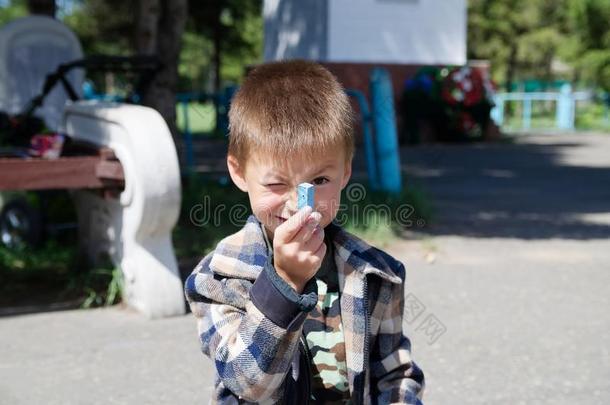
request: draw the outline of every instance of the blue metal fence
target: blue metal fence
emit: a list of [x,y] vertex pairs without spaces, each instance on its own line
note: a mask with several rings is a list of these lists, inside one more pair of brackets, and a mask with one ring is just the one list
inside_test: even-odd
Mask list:
[[495,106],[491,112],[491,117],[497,125],[501,127],[505,126],[505,104],[510,101],[522,103],[521,114],[521,123],[520,127],[515,129],[528,130],[532,128],[531,122],[532,116],[532,103],[535,101],[551,101],[555,103],[555,126],[551,129],[568,130],[574,130],[576,102],[588,100],[592,98],[590,92],[572,92],[572,87],[568,84],[564,84],[561,88],[559,92],[523,92],[497,93],[494,98]]

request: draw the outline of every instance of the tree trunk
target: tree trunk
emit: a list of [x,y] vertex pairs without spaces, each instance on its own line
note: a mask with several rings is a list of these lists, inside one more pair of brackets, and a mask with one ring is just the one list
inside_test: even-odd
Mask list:
[[135,26],[136,30],[135,35],[135,47],[138,53],[145,54],[155,54],[157,49],[157,39],[160,8],[161,7],[160,0],[139,0],[137,15],[137,20]]
[[156,109],[166,121],[174,139],[179,155],[180,163],[184,161],[183,156],[182,137],[178,130],[176,123],[176,103],[175,99],[178,79],[178,67],[182,36],[187,16],[187,0],[140,0],[135,42],[137,51],[144,54],[156,54],[161,62],[162,68],[156,74],[143,98],[143,104]]
[[56,7],[55,0],[27,0],[27,6],[30,14],[45,15],[50,17],[55,18],[56,11]]

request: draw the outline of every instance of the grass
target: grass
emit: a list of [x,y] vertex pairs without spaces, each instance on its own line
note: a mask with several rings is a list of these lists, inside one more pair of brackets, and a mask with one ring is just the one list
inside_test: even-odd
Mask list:
[[[419,229],[424,227],[432,221],[434,214],[429,196],[425,193],[421,187],[411,182],[407,179],[404,183],[400,193],[395,194],[379,191],[372,191],[362,187],[360,183],[352,183],[346,187],[342,199],[345,203],[345,209],[339,211],[337,218],[340,223],[344,225],[346,230],[355,234],[373,245],[384,247],[390,243],[406,229]],[[351,187],[357,186],[367,192],[362,198],[354,198]],[[345,218],[345,223],[341,223],[341,218]]]
[[7,307],[29,305],[44,305],[53,303],[70,301],[85,308],[102,305],[110,305],[119,301],[122,290],[117,271],[108,266],[89,270],[83,263],[78,254],[75,241],[69,242],[50,239],[45,245],[37,249],[28,248],[10,249],[0,246],[0,307]]
[[[214,105],[210,102],[206,103],[197,103],[193,102],[188,104],[188,120],[191,133],[196,136],[198,135],[202,136],[211,134],[215,131],[216,125],[216,114]],[[184,132],[185,128],[184,105],[180,103],[176,105],[177,125],[180,131]]]
[[[107,306],[112,305],[121,301],[124,291],[124,281],[122,271],[118,268],[102,268],[100,269],[93,269],[85,274],[84,292],[87,294],[86,299],[81,303],[81,308],[90,308],[96,306]],[[97,277],[101,282],[101,288],[95,288],[95,283],[93,282]]]
[[86,307],[111,304],[120,301],[121,286],[116,284],[117,275],[108,259],[99,268],[91,269],[78,251],[78,236],[75,228],[70,226],[62,230],[53,228],[56,225],[77,223],[76,213],[69,194],[64,191],[51,191],[36,192],[2,193],[6,201],[17,197],[27,201],[30,206],[44,213],[48,226],[46,227],[47,239],[42,246],[36,247],[23,246],[15,249],[9,249],[0,244],[0,307],[8,307],[28,305],[44,305],[65,302]]
[[31,299],[36,298],[37,301],[48,301],[51,294],[55,300],[63,300],[74,297],[64,288],[70,278],[70,269],[69,264],[73,261],[75,250],[68,246],[60,246],[52,240],[40,249],[26,249],[12,250],[0,246],[0,298],[0,306],[11,306],[27,298]]

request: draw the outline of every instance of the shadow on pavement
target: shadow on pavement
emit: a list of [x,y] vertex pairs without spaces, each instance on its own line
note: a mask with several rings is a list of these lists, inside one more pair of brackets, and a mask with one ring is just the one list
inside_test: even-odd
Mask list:
[[472,237],[495,237],[529,239],[604,239],[610,237],[610,135],[563,134],[524,136],[508,144],[432,145],[402,148],[401,163],[409,178],[421,185],[431,197],[436,214],[433,223],[424,232],[434,235],[458,235]]

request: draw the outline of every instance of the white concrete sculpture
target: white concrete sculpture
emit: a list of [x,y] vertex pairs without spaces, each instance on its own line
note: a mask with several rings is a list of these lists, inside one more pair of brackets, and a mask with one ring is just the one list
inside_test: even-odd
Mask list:
[[111,148],[121,163],[125,177],[125,187],[118,199],[105,199],[90,191],[76,190],[74,194],[79,218],[79,231],[90,258],[95,261],[102,255],[108,254],[115,265],[119,266],[124,275],[126,302],[151,318],[171,316],[185,313],[183,288],[171,240],[171,231],[177,221],[180,209],[181,189],[179,166],[175,145],[165,121],[155,110],[146,107],[114,103],[78,102],[67,105],[64,113],[63,132],[75,139]]

